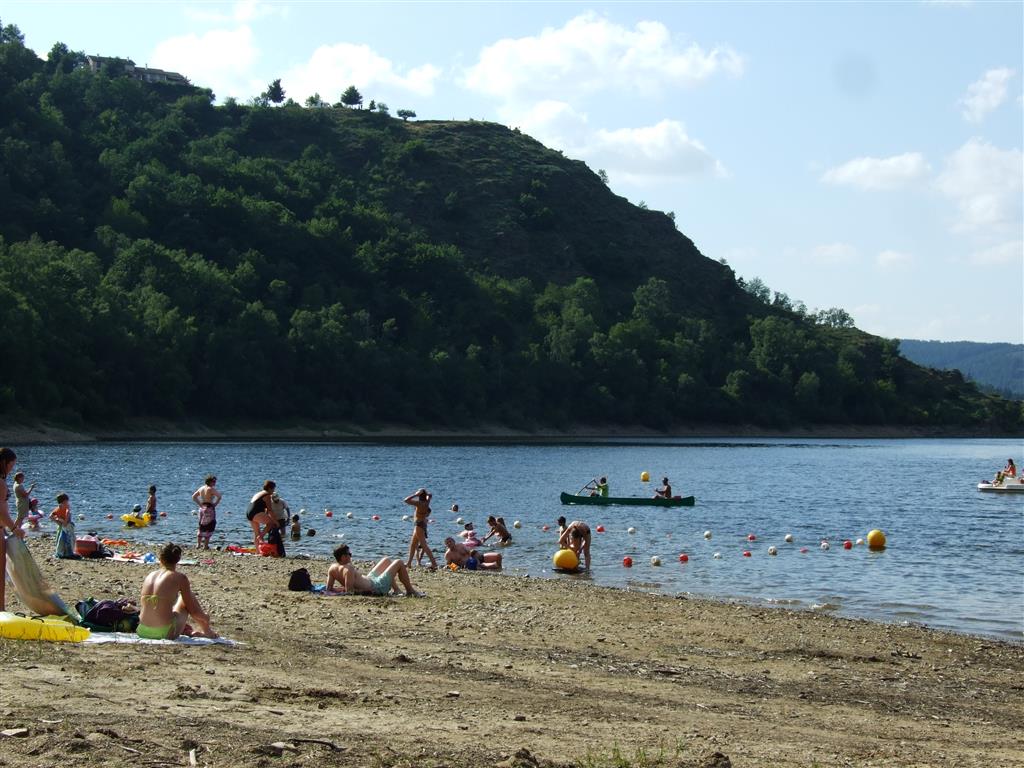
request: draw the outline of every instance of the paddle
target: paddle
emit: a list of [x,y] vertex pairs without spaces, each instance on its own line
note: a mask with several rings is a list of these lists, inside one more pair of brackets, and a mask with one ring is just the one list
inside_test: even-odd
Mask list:
[[593,480],[587,482],[575,495],[579,496],[582,492],[588,488],[591,488],[594,483],[596,487],[596,478],[591,479]]

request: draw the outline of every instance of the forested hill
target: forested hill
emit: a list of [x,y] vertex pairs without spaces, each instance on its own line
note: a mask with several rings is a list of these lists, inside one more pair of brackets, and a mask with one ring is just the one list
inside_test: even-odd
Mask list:
[[0,385],[0,410],[5,418],[112,424],[135,418],[213,418],[219,425],[312,422],[468,427],[491,422],[529,428],[642,424],[665,429],[695,423],[917,425],[999,430],[1020,428],[1021,406],[979,392],[958,374],[922,370],[899,356],[897,342],[859,333],[841,310],[810,314],[742,284],[727,266],[703,257],[666,214],[642,209],[613,194],[592,170],[505,126],[474,122],[405,122],[379,110],[263,103],[216,105],[206,89],[135,81],[114,64],[91,73],[79,55],[58,44],[44,60],[25,48],[15,27],[0,34],[0,317],[8,342],[8,375]]
[[1017,399],[1024,399],[1024,345],[1005,343],[984,343],[964,341],[949,342],[902,339],[900,343],[900,351],[908,359],[920,365],[943,370],[958,370],[981,387]]

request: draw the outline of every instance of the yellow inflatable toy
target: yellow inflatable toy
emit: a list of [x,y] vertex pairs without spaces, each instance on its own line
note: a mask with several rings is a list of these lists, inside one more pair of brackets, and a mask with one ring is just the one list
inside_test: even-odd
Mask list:
[[640,480],[645,483],[650,481],[648,480],[650,480],[649,472],[645,471],[642,471],[640,475]]
[[574,571],[578,568],[579,562],[578,557],[574,551],[570,549],[561,549],[554,554],[552,560],[554,568],[558,570],[569,571]]
[[872,529],[867,535],[866,539],[869,549],[874,550],[880,550],[885,548],[886,544],[886,538],[883,532],[878,529]]
[[121,516],[122,521],[129,527],[144,527],[149,525],[153,519],[148,513],[143,515],[131,514],[126,514]]
[[53,616],[37,617],[30,617],[20,614],[8,612],[0,612],[0,637],[11,639],[30,640],[39,640],[55,642],[82,642],[91,634],[87,628],[77,626],[62,618]]

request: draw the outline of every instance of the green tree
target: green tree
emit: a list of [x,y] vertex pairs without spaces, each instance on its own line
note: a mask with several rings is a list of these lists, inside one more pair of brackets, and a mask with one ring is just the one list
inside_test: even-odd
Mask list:
[[279,78],[272,81],[269,85],[267,89],[262,95],[270,102],[276,104],[281,104],[285,98],[285,91],[281,84],[281,79]]
[[320,93],[315,93],[306,99],[304,103],[307,108],[322,108],[328,105],[321,98]]
[[361,107],[363,100],[362,95],[354,85],[350,85],[341,95],[341,103],[346,106],[351,107]]
[[602,183],[603,183],[607,186],[609,183],[609,177],[607,173],[604,169],[598,169],[597,174]]
[[399,109],[396,114],[400,118],[404,121],[406,121],[410,118],[414,118],[417,116],[415,111],[407,109]]

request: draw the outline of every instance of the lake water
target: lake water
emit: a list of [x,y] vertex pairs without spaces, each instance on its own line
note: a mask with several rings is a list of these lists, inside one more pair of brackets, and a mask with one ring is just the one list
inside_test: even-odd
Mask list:
[[[303,529],[316,528],[316,536],[288,543],[288,553],[327,557],[340,540],[350,544],[357,561],[406,553],[411,527],[402,498],[424,484],[435,494],[429,542],[443,554],[443,538],[462,529],[448,509],[457,502],[464,518],[486,532],[486,515],[504,516],[515,542],[503,550],[507,570],[536,577],[580,578],[615,587],[734,599],[892,622],[909,622],[1021,642],[1024,631],[1024,498],[978,493],[976,483],[993,475],[1009,456],[1024,464],[1021,440],[655,439],[562,444],[464,445],[318,443],[139,443],[14,447],[45,514],[59,491],[69,492],[80,535],[91,530],[104,537],[132,539],[148,550],[167,540],[194,545],[196,522],[189,496],[212,471],[224,495],[213,544],[248,544],[252,538],[243,510],[264,479],[272,477],[294,513],[304,508]],[[669,509],[646,507],[562,507],[559,491],[575,492],[593,476],[607,475],[614,496],[651,496],[656,483],[640,483],[643,470],[655,481],[668,474],[677,494],[697,496],[696,507]],[[588,575],[567,576],[551,572],[559,514],[606,528],[593,536],[593,567]],[[156,527],[125,530],[118,516],[145,502],[148,485],[158,485],[159,508],[168,513]],[[842,541],[863,538],[873,527],[885,531],[889,546],[879,553],[860,546],[844,551]],[[635,561],[631,570],[622,566],[625,555]],[[312,567],[315,581],[327,568]]]

